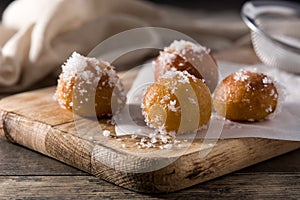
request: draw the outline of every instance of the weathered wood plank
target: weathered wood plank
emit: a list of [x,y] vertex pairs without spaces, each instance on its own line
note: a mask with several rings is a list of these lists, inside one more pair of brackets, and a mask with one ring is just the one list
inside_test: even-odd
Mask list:
[[19,145],[15,145],[6,141],[0,140],[0,176],[11,175],[15,176],[18,175],[85,175],[87,174],[70,166],[68,166],[48,157],[20,146]]
[[300,149],[293,151],[277,157],[271,159],[252,166],[239,171],[237,172],[242,173],[258,173],[262,172],[275,173],[300,173]]
[[[25,148],[18,145],[15,145],[6,141],[0,140],[0,176],[14,176],[21,175],[19,176],[28,175],[86,175],[86,173],[64,164],[41,154]],[[239,171],[235,174],[244,173],[257,173],[261,172],[276,173],[292,173],[300,172],[300,148],[299,150],[293,151],[286,154],[252,166]]]
[[268,198],[275,199],[300,199],[300,173],[282,174],[271,174],[267,173],[257,174],[234,174],[222,177],[215,180],[204,183],[179,192],[166,194],[154,194],[150,195],[132,192],[115,186],[91,176],[10,176],[0,177],[0,197],[4,199],[9,198],[30,198],[81,199],[93,198],[94,199],[182,199],[233,199],[264,199]]
[[[1,107],[4,109],[0,109],[12,113],[17,113],[22,116],[26,116],[26,118],[34,120],[52,126],[62,124],[73,121],[73,114],[70,112],[63,112],[59,111],[62,110],[57,103],[53,100],[54,90],[55,92],[55,87],[51,87],[49,88],[43,89],[36,93],[36,91],[32,91],[15,95],[2,99],[1,100]],[[33,109],[40,112],[33,112],[32,113]]]

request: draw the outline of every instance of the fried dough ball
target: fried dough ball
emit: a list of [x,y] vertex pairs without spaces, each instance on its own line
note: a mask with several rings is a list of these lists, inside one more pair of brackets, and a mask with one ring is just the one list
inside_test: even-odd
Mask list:
[[212,108],[212,100],[210,92],[207,86],[203,82],[203,81],[191,75],[186,71],[183,72],[174,70],[170,70],[163,75],[160,79],[149,87],[145,93],[142,105],[143,115],[148,126],[155,128],[164,132],[174,132],[177,134],[194,131],[207,124],[210,119]]
[[213,92],[218,82],[218,66],[215,60],[211,54],[209,49],[200,45],[195,44],[191,42],[182,40],[179,41],[175,40],[170,46],[165,48],[163,52],[162,50],[154,63],[154,68],[155,80],[157,80],[164,74],[171,69],[174,68],[179,71],[185,71],[185,70],[196,77],[200,79],[205,79],[205,83],[209,88],[211,92]]
[[82,56],[75,52],[72,55],[62,67],[62,72],[59,78],[55,96],[58,102],[61,107],[82,116],[89,117],[98,116],[96,117],[111,116],[112,114],[112,106],[120,106],[125,103],[125,96],[123,92],[122,86],[116,73],[113,67],[106,62],[92,58]]
[[222,116],[230,120],[235,121],[258,121],[264,119],[268,116],[275,111],[278,101],[278,92],[272,80],[267,76],[261,73],[254,72],[241,70],[240,71],[232,74],[223,80],[217,88],[214,95],[214,106],[217,113]]

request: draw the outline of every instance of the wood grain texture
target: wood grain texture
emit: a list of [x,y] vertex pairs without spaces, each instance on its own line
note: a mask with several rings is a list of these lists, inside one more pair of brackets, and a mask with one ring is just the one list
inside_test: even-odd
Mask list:
[[234,174],[222,177],[215,180],[204,183],[179,192],[164,194],[145,194],[137,193],[120,188],[110,186],[110,184],[95,177],[89,176],[21,176],[23,177],[16,176],[0,177],[0,197],[4,199],[11,198],[40,198],[69,199],[120,199],[124,200],[129,199],[190,199],[198,199],[300,199],[300,174],[272,174],[264,173],[263,175],[250,173],[248,174]]
[[[43,176],[43,175],[48,176],[64,175],[62,176],[73,175],[77,176],[82,175],[87,175],[87,174],[75,168],[66,165],[61,162],[55,160],[51,158],[37,152],[9,142],[4,140],[0,140],[0,176],[22,176],[26,175]],[[265,174],[261,172],[286,174],[293,173],[300,173],[300,149],[293,151],[285,154],[251,166],[238,171],[237,173],[253,173]]]
[[300,149],[293,151],[283,155],[258,164],[252,166],[239,171],[241,173],[254,173],[258,172],[259,173],[263,172],[272,173],[283,173],[281,174],[288,173],[300,173]]
[[[150,149],[137,149],[134,144],[136,141],[128,138],[121,141],[111,138],[103,138],[95,143],[79,137],[73,119],[73,115],[69,112],[59,108],[58,104],[52,99],[54,88],[49,88],[8,97],[0,101],[0,117],[1,121],[0,129],[1,135],[11,141],[42,153],[101,178],[118,185],[133,190],[143,192],[167,192],[176,191],[223,175],[295,149],[300,147],[300,142],[293,142],[251,138],[245,139],[220,140],[210,153],[206,158],[199,158],[199,150],[202,143],[198,140],[194,141],[189,149],[181,156],[169,165],[161,169],[145,173],[128,173],[120,170],[124,168],[131,168],[137,171],[143,167],[154,166],[159,162],[166,162],[175,157],[168,151],[164,149],[162,156],[158,157],[157,154],[149,154]],[[101,121],[100,126],[114,133],[114,127]],[[83,122],[79,120],[77,126],[91,128],[88,121]],[[128,148],[121,148],[124,142]],[[107,166],[110,164],[114,164],[114,166]]]
[[88,175],[85,173],[72,167],[63,164],[53,159],[49,159],[49,158],[39,153],[36,153],[30,150],[25,148],[18,145],[15,145],[6,141],[0,140],[0,176],[24,176],[49,175],[53,176],[54,175],[78,175],[76,176],[84,175]]
[[[85,199],[89,198],[96,199],[191,199],[226,199],[241,199],[242,197],[248,199],[263,199],[267,198],[278,199],[299,199],[299,192],[300,179],[298,178],[300,174],[300,161],[299,157],[300,149],[255,165],[244,169],[226,176],[209,181],[175,193],[151,195],[140,194],[123,189],[94,177],[85,175],[85,173],[78,174],[79,171],[44,156],[40,154],[10,143],[0,140],[1,159],[0,160],[0,199],[18,198],[32,198],[43,199],[47,198],[62,199]],[[9,175],[6,171],[10,171]],[[262,183],[265,187],[261,187]],[[21,158],[18,161],[17,157]]]

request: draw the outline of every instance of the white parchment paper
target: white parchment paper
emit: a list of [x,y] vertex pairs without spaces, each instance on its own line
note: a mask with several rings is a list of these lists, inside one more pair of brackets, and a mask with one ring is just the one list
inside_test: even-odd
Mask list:
[[[219,63],[220,71],[220,81],[228,75],[241,69],[255,69],[259,72],[262,72],[270,76],[284,88],[285,94],[285,100],[281,103],[280,110],[273,119],[251,123],[239,123],[221,119],[216,113],[212,114],[210,125],[208,126],[208,130],[204,130],[198,131],[196,138],[206,138],[217,139],[253,137],[296,141],[300,141],[300,76],[292,74],[269,67],[262,65],[249,66],[232,63],[221,62]],[[141,104],[143,92],[149,84],[154,82],[154,76],[151,64],[145,64],[141,69],[132,86],[127,96],[128,98],[127,106],[120,115],[119,119],[116,124],[116,133],[118,136],[135,134],[146,136],[152,133],[155,131],[145,125],[143,116],[141,114],[140,104]],[[193,134],[184,134],[177,136],[177,138],[188,139],[192,139],[196,136]]]

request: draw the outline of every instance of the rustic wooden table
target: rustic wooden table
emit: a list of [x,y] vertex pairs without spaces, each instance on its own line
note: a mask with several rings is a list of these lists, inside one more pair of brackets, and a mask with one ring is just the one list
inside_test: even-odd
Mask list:
[[[299,157],[300,149],[282,156],[273,159],[247,168],[202,184],[197,185],[179,192],[167,194],[141,194],[124,189],[102,180],[52,159],[23,147],[0,140],[0,199],[17,198],[44,198],[51,197],[56,199],[65,198],[70,199],[72,198],[81,199],[93,198],[102,199],[182,199],[186,198],[191,199],[262,199],[266,198],[279,199],[300,199],[300,161]],[[226,60],[239,62],[238,57],[228,55],[235,55],[230,52],[226,52],[217,56],[218,59],[226,58]],[[253,53],[246,50],[240,49],[239,53],[249,57],[249,63],[256,62],[253,58]]]
[[242,170],[190,188],[176,193],[151,195],[138,193],[127,190],[106,182],[95,177],[37,153],[19,146],[0,140],[0,199],[7,199],[11,197],[26,198],[43,198],[47,197],[58,198],[68,198],[85,199],[89,198],[106,199],[182,199],[186,198],[191,199],[221,199],[225,198],[240,199],[260,199],[264,198],[281,199],[300,199],[300,160],[299,158],[300,150],[298,150]]

